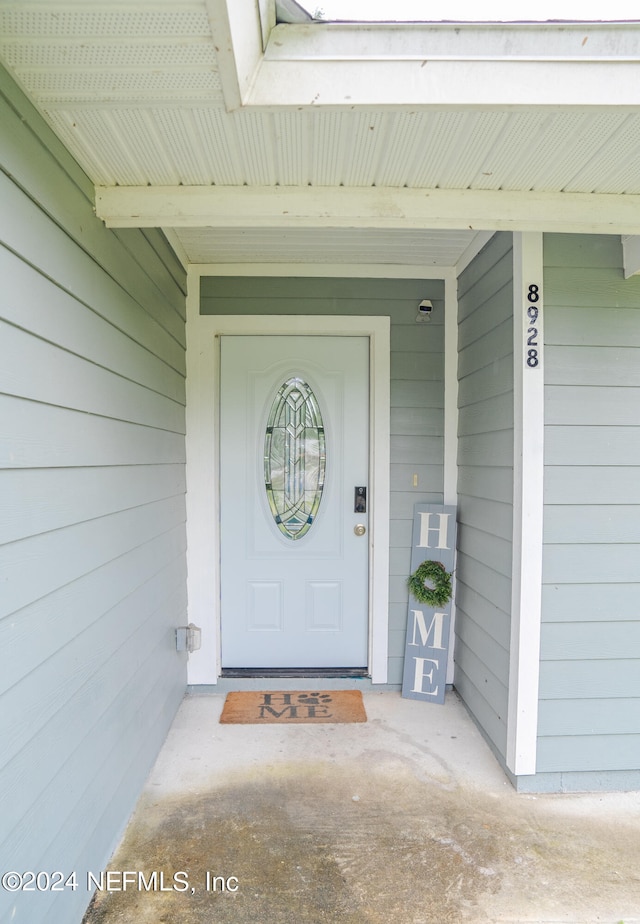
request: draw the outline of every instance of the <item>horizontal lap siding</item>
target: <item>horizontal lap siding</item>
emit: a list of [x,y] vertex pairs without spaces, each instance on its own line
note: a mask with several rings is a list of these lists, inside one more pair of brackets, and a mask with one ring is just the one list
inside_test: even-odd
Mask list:
[[[0,188],[0,271],[3,281],[0,312],[0,581],[0,649],[3,663],[0,673],[0,855],[16,869],[75,870],[103,869],[170,724],[186,684],[185,656],[175,651],[174,628],[186,620],[184,421],[185,274],[159,232],[110,232],[93,216],[93,187],[5,74],[0,78],[0,117],[2,121]],[[0,892],[0,920],[79,922],[90,895],[80,889],[41,897]]]
[[[401,684],[402,678],[408,599],[406,581],[410,572],[411,538],[413,507],[416,502],[443,503],[444,353],[443,283],[439,281],[296,278],[209,277],[202,280],[202,314],[278,314],[391,316],[391,471],[389,645],[389,684]],[[434,316],[429,322],[416,323],[419,302],[426,298],[434,301]]]
[[459,278],[459,329],[458,518],[459,522],[456,601],[455,686],[498,754],[505,755],[508,692],[513,509],[513,275],[511,234],[497,234]]
[[545,240],[545,507],[538,772],[560,775],[562,785],[582,774],[618,773],[624,776],[623,786],[640,783],[640,425],[640,278],[623,278],[621,241],[615,236],[546,235]]

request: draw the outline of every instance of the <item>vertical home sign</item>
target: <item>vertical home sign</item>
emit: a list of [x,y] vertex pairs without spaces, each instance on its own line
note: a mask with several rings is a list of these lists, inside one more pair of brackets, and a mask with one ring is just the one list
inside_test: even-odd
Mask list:
[[[441,606],[432,606],[418,601],[410,591],[405,651],[402,697],[440,704],[444,703],[449,643],[450,645],[451,599]],[[452,573],[454,568],[456,541],[456,507],[420,503],[415,505],[411,562],[412,575],[426,562],[440,562],[448,573]],[[427,579],[426,588],[432,587]]]

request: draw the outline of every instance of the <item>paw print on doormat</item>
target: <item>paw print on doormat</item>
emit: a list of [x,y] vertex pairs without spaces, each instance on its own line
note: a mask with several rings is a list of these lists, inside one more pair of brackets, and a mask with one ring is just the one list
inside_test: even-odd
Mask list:
[[305,705],[309,706],[316,705],[324,705],[332,702],[332,698],[330,694],[324,693],[320,694],[306,693],[302,693],[298,695],[298,701],[300,705]]

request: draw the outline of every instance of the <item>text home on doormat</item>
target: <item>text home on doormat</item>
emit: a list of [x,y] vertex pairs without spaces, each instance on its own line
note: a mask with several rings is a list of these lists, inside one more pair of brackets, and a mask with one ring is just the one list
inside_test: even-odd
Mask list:
[[358,722],[366,722],[366,714],[360,689],[337,691],[244,691],[232,692],[227,695],[220,719],[221,724],[274,724],[309,723],[313,724],[330,723],[336,724]]

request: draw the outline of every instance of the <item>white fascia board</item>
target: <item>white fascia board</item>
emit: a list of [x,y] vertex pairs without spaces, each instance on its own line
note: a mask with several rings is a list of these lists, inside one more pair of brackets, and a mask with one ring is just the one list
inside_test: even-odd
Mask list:
[[169,187],[96,187],[96,214],[110,227],[269,228],[350,228],[539,231],[573,233],[640,234],[640,196],[600,194],[392,188],[266,187],[173,186]]
[[248,95],[259,68],[268,36],[264,34],[270,23],[267,0],[205,0],[206,7],[214,43],[224,100],[227,110],[232,111],[241,107]]
[[247,106],[455,106],[637,106],[640,102],[640,25],[634,24],[495,25],[461,24],[457,26],[367,24],[315,24],[305,25],[279,25],[272,30],[262,63],[244,101]]
[[246,106],[319,107],[368,106],[378,108],[388,106],[411,108],[464,106],[475,107],[571,106],[631,108],[640,105],[640,63],[604,63],[600,64],[517,62],[431,61],[424,63],[401,61],[382,64],[376,61],[342,62],[275,63],[264,61],[253,85],[245,100]]
[[622,236],[623,259],[624,277],[627,278],[640,273],[640,236]]
[[485,106],[562,105],[631,107],[640,104],[640,27],[639,23],[491,24],[346,24],[324,23],[274,26],[273,4],[268,0],[205,0],[215,44],[225,104],[230,111],[246,106],[447,106],[454,105]]
[[570,22],[561,24],[523,23],[320,23],[276,26],[270,37],[266,54],[267,60],[304,62],[310,60],[375,60],[379,61],[416,60],[420,63],[433,60],[540,61],[640,61],[640,24],[633,22],[609,23],[588,23]]
[[632,108],[640,105],[640,63],[603,63],[593,64],[566,62],[474,61],[349,61],[280,62],[276,63],[264,60],[245,101],[247,106],[345,107],[354,106],[422,108],[459,106],[478,107],[568,106]]

